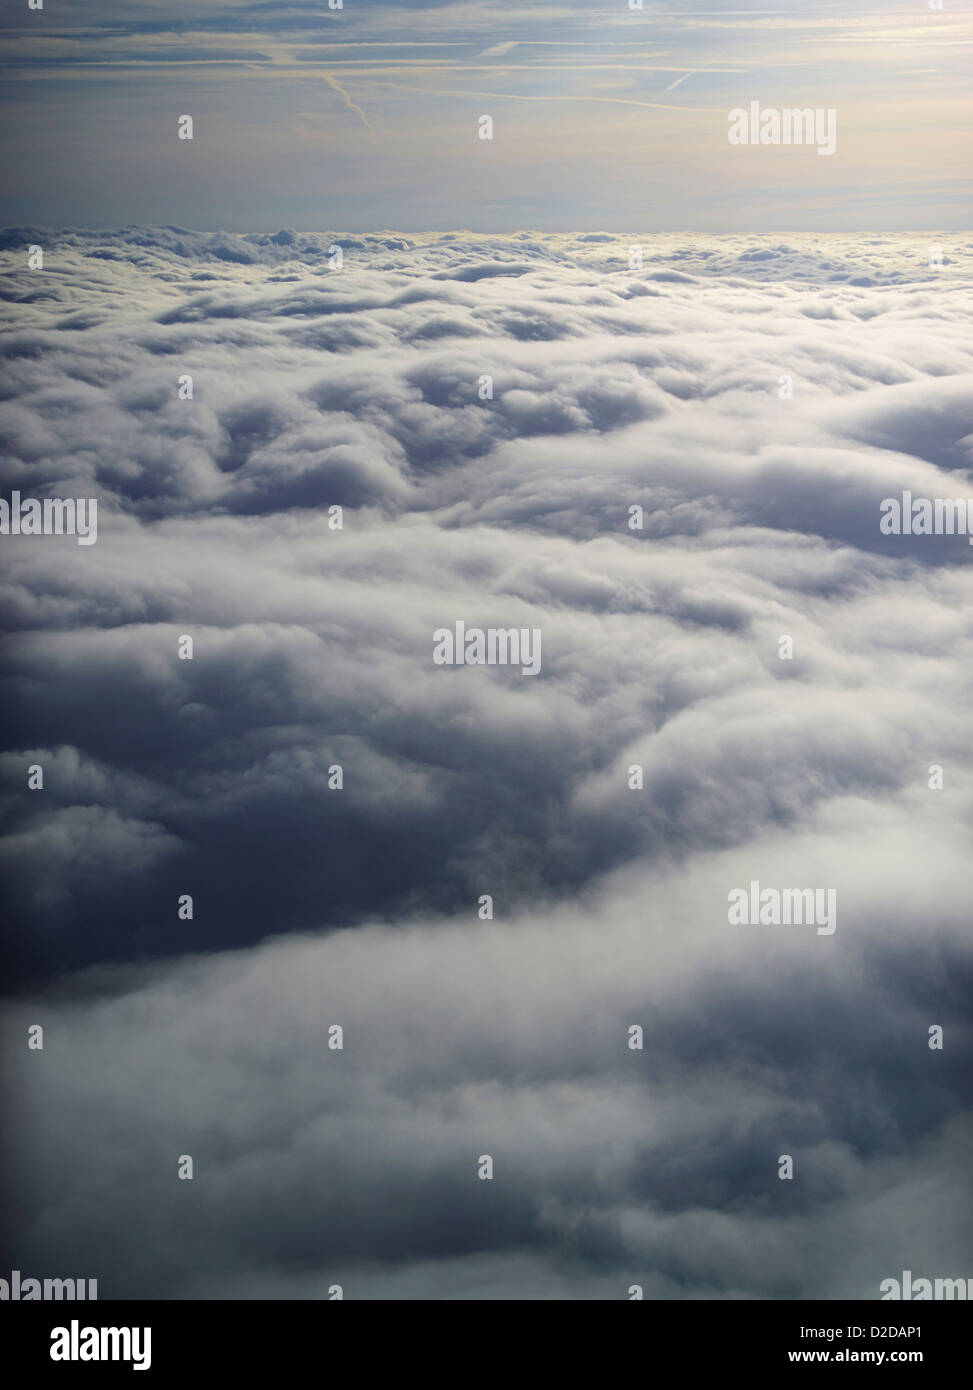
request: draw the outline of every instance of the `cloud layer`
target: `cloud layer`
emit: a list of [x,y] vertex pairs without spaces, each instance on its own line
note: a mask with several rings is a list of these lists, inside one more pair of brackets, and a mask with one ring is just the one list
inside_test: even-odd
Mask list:
[[[960,1079],[971,1049],[968,1020],[970,547],[965,536],[883,536],[878,523],[883,497],[973,497],[973,364],[969,238],[299,235],[210,236],[176,228],[3,233],[6,385],[1,493],[99,499],[98,544],[61,537],[3,537],[9,748],[3,759],[4,871],[12,887],[7,953],[14,1118],[12,1268],[99,1277],[104,1295],[323,1297],[334,1282],[350,1297],[622,1297],[635,1281],[652,1297],[870,1297],[900,1269],[965,1278],[970,1236],[960,1157],[970,1138]],[[727,891],[750,883],[837,888],[838,929],[728,925]],[[455,623],[541,630],[543,671],[433,665],[433,630]],[[22,1043],[33,1022],[47,1029],[42,1054]],[[28,244],[45,246],[45,270],[25,269]],[[197,1161],[193,1184],[175,1179],[182,1153]],[[795,1156],[795,1181],[777,1180],[780,1154]],[[482,1153],[496,1160],[492,1184],[475,1176]],[[44,791],[26,790],[31,764],[44,767]],[[177,919],[179,895],[194,896],[193,921]],[[495,920],[478,920],[480,894],[494,897]],[[344,1050],[327,1048],[329,1025],[345,1028]]]

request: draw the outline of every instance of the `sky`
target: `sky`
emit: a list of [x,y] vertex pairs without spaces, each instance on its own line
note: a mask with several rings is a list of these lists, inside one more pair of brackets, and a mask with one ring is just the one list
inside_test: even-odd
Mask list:
[[[8,139],[0,160],[0,224],[99,227],[151,224],[254,231],[352,229],[512,231],[518,228],[657,231],[961,230],[967,225],[973,134],[969,101],[973,11],[968,3],[903,0],[856,4],[646,1],[639,11],[620,0],[563,0],[562,4],[349,0],[333,11],[324,0],[266,4],[94,0],[79,10],[54,0],[31,12],[22,0],[2,0],[0,49]],[[835,152],[728,143],[728,112],[755,99],[763,107],[834,110],[837,125]],[[179,116],[193,116],[193,140],[178,139]],[[478,138],[483,115],[493,120],[493,139]]]
[[[2,0],[0,38],[8,137],[0,154],[0,690],[0,866],[7,910],[0,945],[0,1072],[4,1117],[0,1276],[97,1279],[101,1299],[356,1299],[876,1299],[890,1277],[971,1278],[973,650],[970,535],[883,526],[890,498],[973,508],[973,242],[969,228],[971,7],[877,4],[449,3],[44,0],[42,11]],[[439,661],[455,626],[528,633],[537,665]],[[11,531],[14,496],[97,506],[95,536]],[[811,143],[733,143],[736,111],[822,113]],[[827,922],[741,920],[732,905],[761,889],[832,903]]]

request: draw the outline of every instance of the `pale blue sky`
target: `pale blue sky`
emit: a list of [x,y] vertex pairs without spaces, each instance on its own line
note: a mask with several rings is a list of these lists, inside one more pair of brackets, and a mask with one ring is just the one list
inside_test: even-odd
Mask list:
[[[326,0],[249,5],[236,0],[94,1],[80,10],[54,0],[32,13],[23,0],[3,0],[0,27],[8,136],[3,153],[0,222],[94,226],[170,222],[205,229],[366,229],[749,230],[965,229],[970,205],[972,7],[944,0],[941,12],[922,0],[842,5],[778,0],[745,8],[715,0],[699,4],[652,0],[633,13],[625,0],[562,0],[555,4],[355,0],[332,12]],[[753,100],[762,105],[835,108],[838,134],[836,154],[821,158],[813,148],[733,147],[727,141],[727,112]],[[177,119],[186,112],[195,118],[194,141],[177,140]],[[477,119],[487,113],[494,121],[493,141],[477,139]]]

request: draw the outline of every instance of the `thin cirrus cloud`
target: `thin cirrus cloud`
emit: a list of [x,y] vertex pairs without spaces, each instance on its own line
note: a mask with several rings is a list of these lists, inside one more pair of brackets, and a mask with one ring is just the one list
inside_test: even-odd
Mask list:
[[[280,221],[312,231],[334,220],[334,190],[339,187],[343,225],[512,230],[524,225],[594,229],[610,221],[662,229],[897,228],[964,225],[951,181],[969,177],[968,59],[971,16],[943,11],[919,15],[904,1],[851,13],[783,6],[760,13],[718,5],[675,11],[660,4],[632,12],[625,4],[495,7],[476,4],[348,5],[339,11],[301,4],[259,9],[234,4],[159,8],[143,4],[86,10],[83,25],[59,26],[45,13],[9,12],[0,34],[0,59],[7,71],[9,113],[19,133],[0,168],[7,199],[0,221],[93,225],[140,223],[264,227],[268,204]],[[765,105],[834,108],[838,114],[839,146],[830,158],[785,162],[777,150],[732,150],[727,143],[726,112],[757,97]],[[193,145],[176,140],[176,117],[189,110],[198,125]],[[490,146],[476,138],[485,104],[497,127]],[[901,180],[922,190],[915,199],[894,190]],[[864,203],[854,189],[888,190]]]

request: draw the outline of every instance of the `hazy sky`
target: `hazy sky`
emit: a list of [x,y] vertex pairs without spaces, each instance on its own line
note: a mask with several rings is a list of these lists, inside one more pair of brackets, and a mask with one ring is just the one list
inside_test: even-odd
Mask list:
[[[516,229],[754,230],[961,229],[966,226],[971,156],[970,63],[973,9],[950,0],[937,13],[923,0],[843,5],[777,0],[744,8],[719,0],[696,4],[649,0],[634,13],[626,0],[562,0],[558,4],[353,0],[332,11],[325,0],[250,5],[239,0],[93,1],[80,8],[54,0],[32,13],[23,0],[2,0],[0,34],[8,133],[1,164],[3,224],[83,225],[178,224],[201,228]],[[835,109],[838,149],[828,158],[809,148],[731,146],[727,139],[727,112],[754,99],[765,106]],[[194,116],[194,140],[177,139],[178,117]],[[480,116],[494,118],[493,141],[477,138]]]

